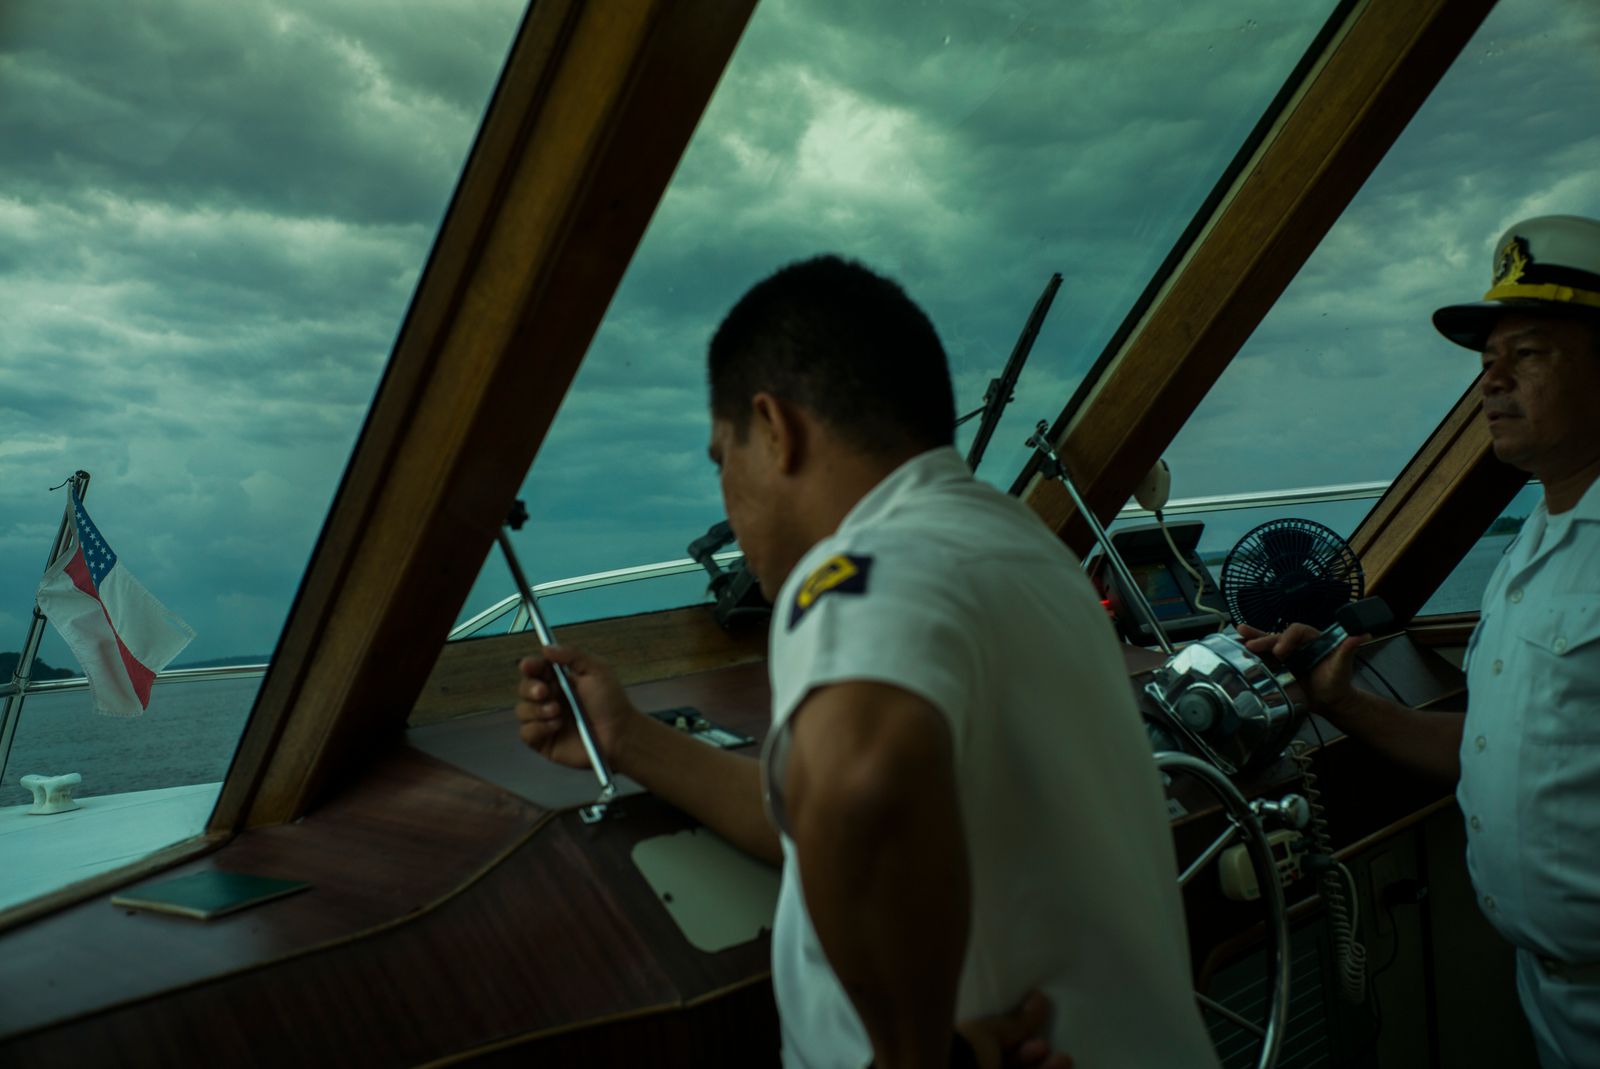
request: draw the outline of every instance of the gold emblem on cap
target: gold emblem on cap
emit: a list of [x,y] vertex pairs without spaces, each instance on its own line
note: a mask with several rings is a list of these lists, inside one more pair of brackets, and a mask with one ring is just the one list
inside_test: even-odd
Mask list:
[[1526,239],[1515,235],[1507,240],[1497,256],[1495,272],[1492,285],[1497,286],[1515,284],[1521,280],[1526,269],[1531,264],[1531,257],[1528,251]]

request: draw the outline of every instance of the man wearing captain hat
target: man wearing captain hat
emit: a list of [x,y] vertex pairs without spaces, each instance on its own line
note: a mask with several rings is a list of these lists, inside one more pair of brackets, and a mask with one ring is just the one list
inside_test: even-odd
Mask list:
[[[1467,717],[1408,709],[1352,688],[1351,668],[1359,638],[1349,639],[1305,681],[1312,698],[1338,727],[1411,766],[1459,780],[1457,795],[1467,826],[1467,862],[1482,912],[1517,949],[1517,987],[1544,1067],[1600,1067],[1600,221],[1572,216],[1547,216],[1519,222],[1496,245],[1492,285],[1482,301],[1439,308],[1432,321],[1448,339],[1482,354],[1482,406],[1496,457],[1538,478],[1545,493],[1489,580],[1465,660],[1469,697]],[[1279,636],[1252,637],[1249,647],[1283,657],[1316,634],[1302,624]]]

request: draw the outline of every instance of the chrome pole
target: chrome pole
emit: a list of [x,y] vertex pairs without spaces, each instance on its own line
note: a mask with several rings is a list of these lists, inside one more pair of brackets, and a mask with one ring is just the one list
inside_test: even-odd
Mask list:
[[[580,810],[580,816],[586,823],[594,823],[603,817],[608,803],[616,796],[616,787],[608,766],[594,739],[592,729],[579,701],[564,666],[552,663],[553,674],[572,714],[582,745],[599,782],[601,790],[596,803]],[[555,645],[554,636],[538,607],[537,600],[528,582],[504,528],[497,532],[497,538],[538,640],[545,645]]]
[[1047,477],[1055,477],[1066,488],[1080,515],[1085,519],[1111,566],[1115,571],[1126,595],[1135,605],[1150,627],[1163,651],[1170,657],[1174,651],[1142,589],[1134,579],[1108,535],[1071,480],[1064,464],[1047,440],[1048,424],[1042,420],[1036,426],[1035,434],[1028,438],[1026,444],[1043,455],[1048,462],[1042,467]]
[[[30,679],[32,666],[41,642],[46,618],[35,603],[30,628],[11,681],[0,688],[4,696],[4,705],[0,712],[0,784],[4,784],[4,776]],[[45,565],[46,571],[64,549],[69,537],[71,512],[69,496],[68,506],[64,509],[62,520]],[[77,493],[80,500],[85,496],[90,479],[89,472],[78,470],[67,481]]]

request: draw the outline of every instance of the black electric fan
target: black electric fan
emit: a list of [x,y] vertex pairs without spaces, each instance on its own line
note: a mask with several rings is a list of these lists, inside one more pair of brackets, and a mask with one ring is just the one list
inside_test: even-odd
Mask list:
[[1246,533],[1224,559],[1219,586],[1233,619],[1264,631],[1281,631],[1291,623],[1304,623],[1323,630],[1333,623],[1338,609],[1364,596],[1364,576],[1358,559],[1348,544],[1331,529],[1307,519],[1285,518],[1263,524]]

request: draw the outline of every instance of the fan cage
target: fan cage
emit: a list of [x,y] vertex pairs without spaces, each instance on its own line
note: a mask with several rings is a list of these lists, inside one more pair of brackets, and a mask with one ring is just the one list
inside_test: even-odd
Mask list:
[[1234,620],[1265,631],[1279,631],[1298,621],[1323,630],[1333,623],[1337,609],[1364,596],[1364,576],[1358,558],[1345,540],[1328,527],[1307,519],[1287,518],[1266,522],[1246,533],[1227,555],[1221,571],[1220,589]]

